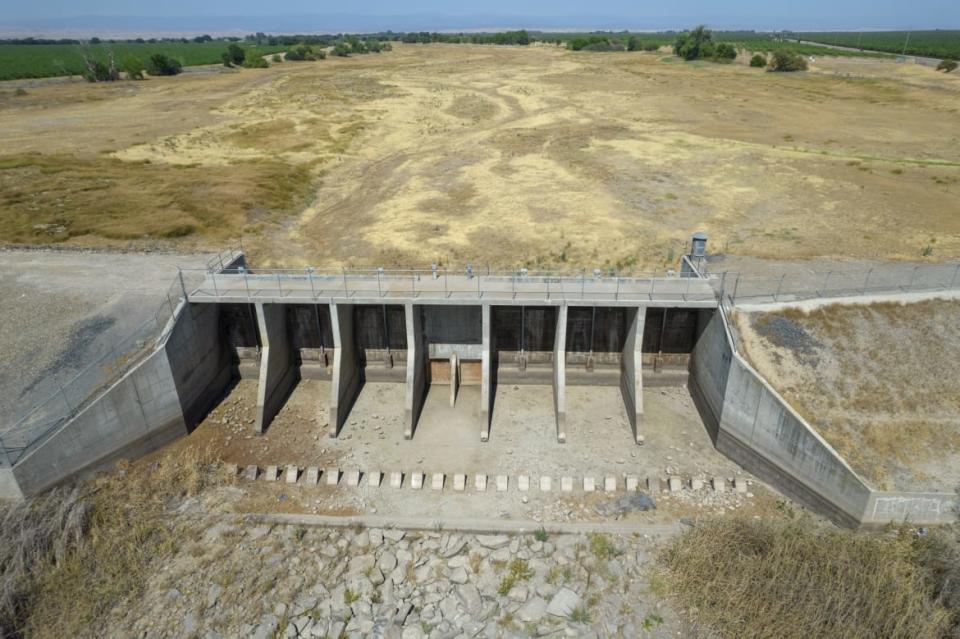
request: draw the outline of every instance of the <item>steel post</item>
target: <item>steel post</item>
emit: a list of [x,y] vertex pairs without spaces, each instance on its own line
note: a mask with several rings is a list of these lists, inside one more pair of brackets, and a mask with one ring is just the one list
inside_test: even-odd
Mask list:
[[782,274],[780,280],[779,279],[777,290],[774,296],[774,300],[776,303],[779,299],[779,296],[781,292],[783,282],[786,274],[784,274],[786,273]]
[[865,279],[864,286],[863,284],[862,294],[866,294],[868,289],[871,276],[874,269],[870,268],[867,273]]

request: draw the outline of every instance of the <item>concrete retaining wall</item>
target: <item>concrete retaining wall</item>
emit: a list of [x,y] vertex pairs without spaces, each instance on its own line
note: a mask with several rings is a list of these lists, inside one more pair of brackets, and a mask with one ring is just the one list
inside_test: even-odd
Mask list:
[[171,331],[152,353],[20,460],[6,478],[0,475],[0,496],[32,496],[66,480],[92,472],[120,459],[142,456],[186,434],[221,395],[231,376],[227,348],[217,334],[219,325],[218,310],[205,305],[180,307]]
[[153,450],[187,433],[173,373],[164,349],[160,347],[76,416],[67,422],[15,465],[13,471],[24,496],[32,496],[65,480],[124,457],[137,457]]
[[718,449],[748,470],[799,502],[845,526],[878,525],[904,520],[926,524],[944,523],[954,518],[955,495],[945,493],[919,494],[874,491],[819,434],[805,422],[734,349],[723,314],[718,312],[704,330],[693,353],[690,375],[691,391]]

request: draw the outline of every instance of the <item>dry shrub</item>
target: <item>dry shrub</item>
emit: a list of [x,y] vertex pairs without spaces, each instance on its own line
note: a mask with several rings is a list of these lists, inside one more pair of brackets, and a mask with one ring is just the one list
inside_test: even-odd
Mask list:
[[116,472],[98,476],[71,489],[56,490],[38,498],[8,507],[3,514],[3,527],[0,533],[0,587],[0,636],[60,637],[96,635],[96,622],[121,601],[141,595],[145,572],[154,560],[170,555],[179,542],[167,512],[171,505],[225,479],[223,469],[204,452],[188,451],[165,456],[154,462],[135,465],[121,463]]
[[934,639],[946,636],[950,615],[936,598],[936,586],[916,559],[912,537],[906,533],[882,537],[832,529],[820,530],[806,519],[780,520],[723,519],[705,522],[677,539],[662,554],[668,582],[674,595],[690,610],[695,622],[722,636],[740,639],[808,639],[812,637],[842,637],[846,639]]
[[56,489],[32,501],[14,502],[0,506],[0,637],[14,636],[18,634],[25,614],[31,608],[38,583],[46,571],[65,559],[83,540],[88,530],[90,517],[89,506],[81,497],[80,490],[74,489]]

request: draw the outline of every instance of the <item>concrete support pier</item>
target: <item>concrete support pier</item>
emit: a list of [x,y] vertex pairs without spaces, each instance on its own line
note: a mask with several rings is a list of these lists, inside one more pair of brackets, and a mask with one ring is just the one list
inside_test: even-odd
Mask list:
[[257,303],[256,312],[262,347],[257,400],[257,412],[255,425],[257,432],[263,433],[282,407],[283,403],[298,380],[298,372],[293,358],[286,322],[286,306],[277,304],[265,304]]
[[646,307],[630,308],[627,312],[627,332],[621,359],[621,375],[620,386],[627,413],[633,432],[636,443],[641,446],[644,442],[643,427],[643,392],[642,369],[642,350],[646,312]]
[[423,336],[424,334],[422,316],[418,309],[414,307],[413,303],[409,302],[404,305],[405,315],[407,346],[404,439],[412,439],[414,431],[422,409],[424,396],[427,390],[426,372],[427,368],[427,355]]
[[482,341],[481,354],[481,378],[479,415],[480,425],[480,437],[482,442],[488,442],[491,416],[492,391],[491,368],[491,308],[489,304],[483,304],[481,308]]
[[554,345],[553,362],[553,384],[554,404],[558,443],[564,443],[566,439],[565,428],[566,424],[565,415],[565,394],[566,376],[565,371],[566,349],[566,335],[568,308],[565,304],[558,308]]
[[352,305],[332,303],[329,308],[334,346],[330,401],[329,405],[330,437],[337,437],[362,384],[362,376],[354,337],[353,310]]
[[458,386],[458,358],[456,353],[451,353],[449,360],[450,372],[450,391],[449,404],[451,408],[455,407],[456,398]]

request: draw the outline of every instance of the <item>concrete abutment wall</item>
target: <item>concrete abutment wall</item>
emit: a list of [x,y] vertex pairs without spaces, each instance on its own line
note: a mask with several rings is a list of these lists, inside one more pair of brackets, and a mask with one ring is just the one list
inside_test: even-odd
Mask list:
[[908,521],[927,524],[946,523],[955,519],[956,496],[948,493],[917,494],[876,491],[860,478],[843,458],[801,417],[771,387],[735,350],[723,313],[717,313],[703,331],[692,356],[690,382],[691,392],[718,450],[795,500],[845,526],[881,526],[893,521]]

